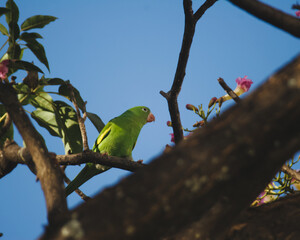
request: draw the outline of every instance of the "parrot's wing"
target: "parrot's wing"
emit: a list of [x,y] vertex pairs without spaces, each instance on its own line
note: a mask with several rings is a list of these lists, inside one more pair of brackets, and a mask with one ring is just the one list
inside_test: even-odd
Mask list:
[[110,131],[111,133],[112,123],[110,122],[109,121],[101,131],[98,137],[95,142],[95,143],[93,147],[93,151],[97,150],[98,149],[98,145],[109,135]]

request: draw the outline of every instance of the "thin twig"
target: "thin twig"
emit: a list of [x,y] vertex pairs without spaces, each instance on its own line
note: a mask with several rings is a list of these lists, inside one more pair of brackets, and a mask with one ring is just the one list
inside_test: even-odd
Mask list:
[[265,21],[274,26],[281,29],[290,34],[298,38],[300,38],[300,20],[295,17],[292,16],[272,7],[259,1],[255,0],[229,0],[230,2],[251,14],[260,19]]
[[117,168],[134,172],[141,168],[145,166],[146,165],[138,162],[135,162],[129,159],[111,156],[106,155],[91,151],[83,151],[85,152],[75,154],[65,155],[57,155],[56,158],[57,162],[61,165],[77,165],[90,162],[91,163],[96,163],[110,167],[114,167]]
[[71,99],[73,104],[75,108],[77,117],[80,130],[82,138],[82,140],[84,151],[90,150],[89,149],[88,143],[86,130],[84,122],[85,122],[86,118],[86,112],[85,103],[83,107],[83,116],[82,118],[80,112],[75,96],[74,92],[73,88],[74,89],[72,85],[70,85],[71,89],[72,99]]
[[176,71],[172,86],[170,91],[166,93],[160,90],[160,94],[167,99],[174,135],[174,140],[177,145],[183,138],[183,133],[179,110],[178,103],[177,99],[181,89],[182,85],[186,72],[186,68],[189,56],[189,54],[195,31],[196,24],[197,22],[209,7],[213,5],[217,1],[213,0],[208,0],[199,8],[195,14],[193,14],[192,4],[192,0],[184,0],[183,4],[185,16],[185,26],[183,38]]
[[241,100],[237,94],[226,84],[223,78],[218,78],[218,81],[221,86],[233,100],[237,103],[239,103]]

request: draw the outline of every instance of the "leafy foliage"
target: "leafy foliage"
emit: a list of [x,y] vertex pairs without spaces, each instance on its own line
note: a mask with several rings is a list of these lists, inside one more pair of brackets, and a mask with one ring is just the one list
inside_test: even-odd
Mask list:
[[[56,17],[43,15],[38,15],[27,18],[20,26],[18,25],[19,15],[19,11],[18,7],[13,0],[7,0],[6,4],[6,8],[0,7],[0,17],[5,14],[6,18],[7,26],[0,24],[0,32],[8,39],[1,48],[2,51],[7,43],[8,45],[7,50],[3,54],[0,61],[9,60],[7,77],[19,70],[27,70],[27,75],[21,83],[16,83],[13,77],[11,83],[17,93],[20,103],[24,106],[30,105],[34,108],[30,113],[31,117],[42,127],[46,129],[51,135],[61,138],[65,149],[65,154],[81,152],[83,148],[81,134],[76,113],[73,107],[61,100],[53,100],[52,95],[62,97],[71,102],[74,100],[81,110],[85,112],[85,103],[81,96],[79,91],[67,81],[57,78],[45,78],[45,76],[39,77],[38,73],[44,73],[39,67],[28,61],[22,60],[23,52],[28,50],[32,52],[43,65],[49,70],[49,66],[44,46],[36,40],[43,38],[38,32],[28,32],[28,30],[42,28],[57,19]],[[100,117],[93,113],[86,113],[88,117],[95,126],[99,133],[104,125]],[[6,138],[13,139],[13,123],[8,130],[1,138],[0,141],[1,147]],[[4,123],[7,114],[3,105],[0,105],[0,132]],[[47,92],[45,89],[49,86],[58,86],[57,91]],[[25,44],[26,48],[20,46]],[[8,82],[8,77],[4,81]]]

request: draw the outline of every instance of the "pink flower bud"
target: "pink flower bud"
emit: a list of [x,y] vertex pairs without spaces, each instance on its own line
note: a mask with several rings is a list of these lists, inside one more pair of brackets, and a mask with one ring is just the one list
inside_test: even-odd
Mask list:
[[167,121],[167,126],[171,127],[172,126],[172,122],[171,121]]
[[187,104],[186,107],[188,110],[197,111],[198,111],[197,107],[195,107],[195,106],[191,104]]
[[173,133],[169,134],[171,135],[171,142],[175,142],[174,134]]
[[295,12],[295,15],[298,17],[300,17],[300,10],[299,10]]
[[208,106],[209,108],[214,105],[214,104],[217,100],[216,96],[215,98],[214,96],[210,101]]

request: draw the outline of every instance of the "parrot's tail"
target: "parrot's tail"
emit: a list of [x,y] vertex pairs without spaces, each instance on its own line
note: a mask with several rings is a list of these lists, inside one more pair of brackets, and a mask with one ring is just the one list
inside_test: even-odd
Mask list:
[[109,167],[101,166],[102,167],[97,167],[93,164],[89,164],[89,163],[85,165],[85,166],[79,173],[75,178],[74,180],[69,183],[69,184],[65,189],[66,196],[70,195],[71,193],[77,189],[83,184],[87,181],[94,176],[103,172],[104,172],[109,169]]

